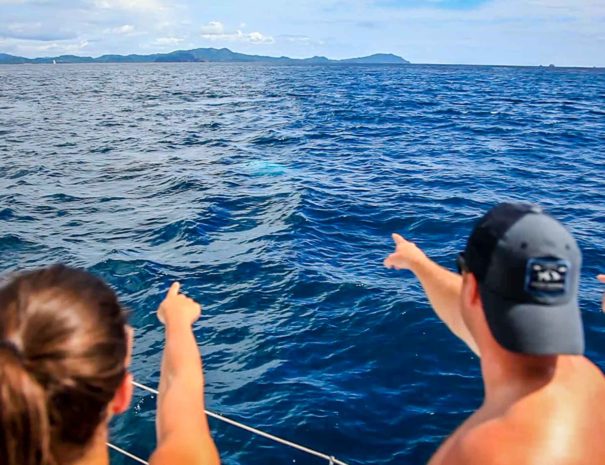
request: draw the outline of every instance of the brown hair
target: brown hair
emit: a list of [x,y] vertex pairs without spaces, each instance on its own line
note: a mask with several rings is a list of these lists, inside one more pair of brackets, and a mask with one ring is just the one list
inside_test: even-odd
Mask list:
[[101,422],[107,418],[107,407],[126,374],[127,341],[125,313],[113,291],[100,279],[86,272],[60,265],[50,267],[18,275],[0,290],[0,464],[5,465],[60,465],[72,463],[83,456]]

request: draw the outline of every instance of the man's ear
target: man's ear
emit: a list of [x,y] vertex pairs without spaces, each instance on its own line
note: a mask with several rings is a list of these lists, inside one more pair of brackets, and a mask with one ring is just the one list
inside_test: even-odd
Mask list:
[[466,272],[468,273],[464,273],[463,279],[462,294],[462,302],[465,307],[470,308],[474,308],[481,305],[481,300],[480,296],[478,283],[475,277],[472,273]]
[[127,325],[126,325],[125,329],[127,338],[127,354],[125,362],[125,366],[128,368],[130,366],[131,362],[133,349],[134,339],[134,330],[131,326]]
[[111,403],[111,412],[114,416],[125,412],[129,407],[132,398],[133,392],[133,377],[131,373],[127,372],[122,382],[118,388]]

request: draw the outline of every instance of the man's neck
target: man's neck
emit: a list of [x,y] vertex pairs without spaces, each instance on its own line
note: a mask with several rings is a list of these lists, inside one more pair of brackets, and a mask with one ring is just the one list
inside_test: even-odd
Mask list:
[[499,348],[495,350],[483,353],[481,363],[485,389],[486,402],[493,401],[511,403],[540,389],[552,382],[562,361],[560,356],[530,356],[514,354]]

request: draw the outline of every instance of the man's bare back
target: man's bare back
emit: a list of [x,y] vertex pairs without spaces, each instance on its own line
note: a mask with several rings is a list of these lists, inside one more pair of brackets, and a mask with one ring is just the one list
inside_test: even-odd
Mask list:
[[430,461],[430,465],[483,465],[487,464],[518,465],[592,465],[603,464],[605,460],[605,444],[602,433],[605,429],[605,410],[598,407],[605,402],[605,379],[600,370],[585,357],[559,357],[556,372],[551,381],[526,393],[504,393],[500,396],[485,402],[483,406],[461,425],[441,447]]
[[411,270],[419,280],[437,316],[480,357],[485,393],[484,404],[444,442],[430,461],[430,465],[595,465],[605,463],[605,409],[605,378],[600,369],[583,356],[584,340],[577,295],[581,258],[576,242],[564,227],[538,207],[519,204],[501,204],[493,209],[477,223],[465,250],[458,258],[459,274],[453,273],[432,261],[414,244],[395,234],[396,251],[385,260],[385,267]]

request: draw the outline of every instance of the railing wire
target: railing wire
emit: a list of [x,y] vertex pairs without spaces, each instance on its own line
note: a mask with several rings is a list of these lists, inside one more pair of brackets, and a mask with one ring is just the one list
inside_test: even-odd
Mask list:
[[[298,450],[322,459],[326,460],[329,465],[347,465],[346,463],[339,460],[334,457],[314,450],[301,445],[273,435],[252,427],[245,425],[234,420],[205,409],[207,416],[218,420],[260,436],[281,444]],[[148,462],[112,444],[107,445],[114,450],[142,464],[148,465]],[[133,381],[134,386],[146,391],[155,395],[159,394],[157,390]]]
[[117,452],[122,454],[128,457],[133,460],[145,465],[148,465],[148,462],[134,455],[129,452],[114,445],[110,443],[107,443],[108,447],[109,447]]

